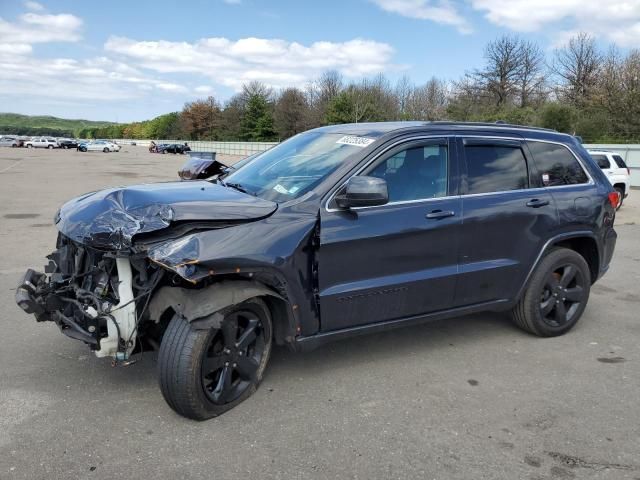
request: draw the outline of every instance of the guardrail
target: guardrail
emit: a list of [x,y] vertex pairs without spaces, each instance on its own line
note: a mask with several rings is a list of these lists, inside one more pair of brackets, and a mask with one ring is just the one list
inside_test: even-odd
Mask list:
[[[228,142],[206,141],[186,141],[193,151],[208,152],[216,152],[219,154],[224,154],[246,156],[261,152],[270,149],[279,142]],[[170,144],[176,143],[183,144],[186,140],[179,140],[163,139],[155,140],[145,139],[141,140],[131,139],[114,139],[112,140],[122,145],[128,145],[135,143],[139,146],[148,147],[152,141],[159,145],[163,143]]]

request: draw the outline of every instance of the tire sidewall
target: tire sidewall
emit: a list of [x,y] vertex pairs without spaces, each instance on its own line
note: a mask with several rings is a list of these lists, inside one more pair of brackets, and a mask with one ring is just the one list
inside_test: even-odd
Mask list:
[[[185,388],[184,396],[190,399],[188,407],[189,412],[188,417],[199,420],[203,420],[217,416],[233,408],[251,396],[257,389],[262,379],[271,354],[272,342],[272,321],[269,309],[265,302],[259,298],[253,298],[226,308],[219,312],[225,318],[230,314],[239,310],[251,310],[258,315],[261,320],[265,344],[265,349],[254,380],[240,396],[233,401],[222,405],[214,404],[205,393],[201,377],[202,362],[210,341],[219,329],[215,328],[204,330],[198,330],[189,324],[190,331],[182,345],[181,351],[189,350],[194,354],[190,356],[189,362],[180,366],[179,371],[172,372],[172,376],[178,375],[187,377],[183,384]],[[183,318],[176,315],[170,322],[187,322]],[[168,403],[179,413],[185,414],[181,405],[177,410],[167,398]],[[159,365],[164,364],[159,358]]]
[[[582,255],[572,250],[564,248],[557,248],[549,252],[543,259],[535,271],[525,293],[526,313],[532,321],[532,325],[538,335],[547,337],[561,335],[565,333],[575,326],[583,314],[588,302],[591,284],[590,279],[590,271],[588,265]],[[573,265],[580,270],[581,274],[586,281],[583,287],[585,290],[585,297],[570,321],[563,325],[556,327],[547,324],[543,319],[539,307],[541,294],[548,275],[554,270],[569,263]]]

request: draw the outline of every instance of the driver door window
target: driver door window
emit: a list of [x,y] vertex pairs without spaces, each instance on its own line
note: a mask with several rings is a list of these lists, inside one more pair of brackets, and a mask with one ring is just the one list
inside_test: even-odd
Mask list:
[[424,146],[413,146],[399,151],[377,163],[363,174],[384,179],[387,183],[390,203],[443,197],[447,195],[448,161],[448,150],[446,145],[433,144]]

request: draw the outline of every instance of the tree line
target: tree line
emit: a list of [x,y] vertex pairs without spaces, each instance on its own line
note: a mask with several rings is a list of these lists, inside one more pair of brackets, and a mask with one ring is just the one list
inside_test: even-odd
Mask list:
[[355,122],[409,120],[504,121],[510,123],[545,127],[581,136],[585,142],[599,143],[618,142],[640,142],[640,50],[632,50],[624,55],[614,46],[601,51],[592,35],[581,33],[569,39],[566,45],[547,55],[537,43],[515,36],[502,36],[486,44],[481,65],[465,73],[460,79],[451,81],[435,77],[418,86],[406,75],[393,84],[382,74],[355,82],[347,82],[337,71],[327,71],[304,88],[292,87],[277,91],[259,82],[250,82],[223,104],[212,96],[186,103],[182,111],[167,114],[148,121],[84,129],[80,136],[99,138],[175,138],[195,140],[260,141],[282,140],[305,130],[323,125]]

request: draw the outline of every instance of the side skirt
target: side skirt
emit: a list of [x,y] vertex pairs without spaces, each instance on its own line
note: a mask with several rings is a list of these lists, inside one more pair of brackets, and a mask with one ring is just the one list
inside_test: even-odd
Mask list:
[[466,315],[486,311],[500,311],[507,310],[513,306],[513,302],[503,299],[442,311],[427,314],[408,317],[387,321],[353,327],[327,332],[318,333],[314,335],[297,337],[295,342],[294,349],[298,351],[310,351],[315,349],[326,343],[347,338],[390,330],[405,327],[423,324],[433,321]]

